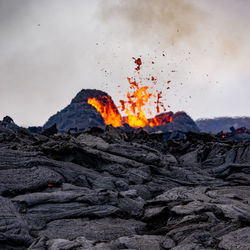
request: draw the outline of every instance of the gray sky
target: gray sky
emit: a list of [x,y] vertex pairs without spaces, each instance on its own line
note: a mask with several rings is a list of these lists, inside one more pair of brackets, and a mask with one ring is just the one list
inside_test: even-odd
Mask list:
[[[44,124],[50,116],[65,107],[82,88],[94,88],[103,90],[109,93],[117,104],[125,96],[128,89],[127,77],[135,75],[132,57],[142,56],[143,63],[141,73],[145,78],[150,74],[158,78],[158,89],[163,90],[165,106],[170,105],[172,111],[184,110],[195,119],[206,117],[229,116],[250,116],[250,28],[250,0],[100,0],[0,0],[0,118],[9,114],[16,123],[23,126]],[[166,91],[166,83],[171,79],[171,89]],[[167,54],[163,58],[162,53]]]

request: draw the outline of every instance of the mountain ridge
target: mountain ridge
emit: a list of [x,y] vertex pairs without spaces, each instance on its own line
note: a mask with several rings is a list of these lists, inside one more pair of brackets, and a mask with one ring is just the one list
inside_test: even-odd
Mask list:
[[243,127],[250,128],[250,117],[245,116],[239,117],[224,117],[208,118],[204,118],[195,120],[196,123],[202,132],[208,132],[217,133],[221,131],[227,132],[230,131],[230,127],[233,127],[238,128]]

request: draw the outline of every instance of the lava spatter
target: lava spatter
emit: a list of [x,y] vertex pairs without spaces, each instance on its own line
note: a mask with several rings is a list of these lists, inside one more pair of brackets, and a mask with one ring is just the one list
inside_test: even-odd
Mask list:
[[137,60],[135,57],[131,58],[135,60],[134,61],[137,66],[135,69],[135,70],[139,71],[142,64],[141,58],[137,58]]
[[[172,117],[166,117],[160,116],[160,118],[157,116],[149,120],[146,116],[146,108],[148,114],[152,115],[151,107],[153,102],[155,105],[157,115],[162,111],[166,112],[166,108],[161,100],[163,96],[162,91],[156,90],[154,94],[154,88],[157,83],[157,78],[153,76],[145,79],[152,82],[147,84],[143,84],[143,79],[140,74],[140,82],[138,83],[135,78],[127,78],[129,85],[130,91],[126,93],[126,100],[120,100],[120,106],[116,108],[112,106],[108,99],[103,101],[96,98],[89,98],[88,103],[95,107],[102,116],[104,120],[106,125],[111,125],[115,127],[123,126],[126,122],[129,126],[134,127],[156,126],[172,122]],[[134,69],[139,73],[142,62],[141,57],[137,58],[133,57],[134,62],[138,66]],[[125,113],[125,117],[121,117],[121,116],[118,110]],[[171,80],[166,83],[170,84]],[[171,87],[167,87],[168,90]]]

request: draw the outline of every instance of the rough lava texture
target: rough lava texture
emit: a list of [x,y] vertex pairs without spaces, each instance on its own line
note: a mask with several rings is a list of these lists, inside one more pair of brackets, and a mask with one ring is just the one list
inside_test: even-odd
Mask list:
[[88,98],[92,98],[94,97],[101,98],[104,96],[108,96],[108,94],[102,91],[94,89],[84,89],[77,94],[75,98],[73,98],[70,104],[62,110],[58,112],[54,115],[50,117],[48,121],[44,124],[43,129],[46,129],[50,127],[54,124],[57,124],[57,130],[66,132],[70,129],[74,129],[83,130],[89,127],[94,126],[104,128],[105,124],[103,119],[99,112],[92,106],[88,104]]
[[0,120],[0,125],[2,128],[2,129],[6,128],[4,129],[9,129],[15,131],[19,129],[20,127],[16,124],[15,123],[11,117],[7,116],[5,116],[1,122]]
[[[76,96],[67,107],[62,110],[56,114],[50,117],[43,127],[44,130],[50,127],[54,124],[56,124],[59,131],[64,132],[68,132],[68,130],[83,130],[89,127],[97,127],[104,128],[105,126],[103,118],[100,114],[92,105],[88,104],[88,98],[96,98],[103,103],[107,102],[107,99],[115,111],[119,113],[111,97],[106,93],[102,91],[93,89],[82,89]],[[157,116],[160,120],[164,120],[164,116],[170,116],[173,118],[173,122],[152,128],[148,126],[146,129],[151,132],[160,131],[164,132],[171,131],[177,131],[179,130],[185,132],[191,131],[195,132],[199,132],[199,129],[193,120],[184,112],[178,112],[174,114],[172,111],[167,113],[162,113]],[[40,132],[39,128],[31,127],[30,130],[32,132]]]
[[245,250],[250,249],[250,142],[222,142],[212,135],[196,133],[185,133],[185,139],[163,141],[163,134],[149,134],[142,130],[124,131],[109,126],[104,130],[95,127],[83,133],[46,135],[33,134],[22,128],[16,131],[0,126],[0,249],[20,249],[53,250],[57,249],[92,250],[136,249],[145,250],[170,249],[178,250],[205,249],[240,249]]

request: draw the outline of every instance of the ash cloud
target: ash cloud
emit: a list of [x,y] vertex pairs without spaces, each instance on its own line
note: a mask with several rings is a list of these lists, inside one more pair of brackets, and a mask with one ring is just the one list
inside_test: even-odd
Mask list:
[[190,2],[183,0],[157,0],[153,1],[149,0],[139,1],[141,0],[116,1],[111,0],[107,1],[102,1],[99,10],[99,16],[102,21],[106,23],[115,20],[119,23],[116,27],[118,32],[122,32],[130,39],[140,39],[145,42],[149,41],[153,38],[157,37],[165,40],[169,43],[173,44],[181,42],[185,39],[193,42],[193,39],[202,24],[206,19],[206,13],[201,9]]
[[[226,55],[228,56],[237,57],[243,54],[246,46],[245,29],[244,23],[247,24],[249,20],[243,20],[242,13],[242,9],[247,5],[245,0],[240,0],[237,4],[232,0],[213,1],[205,2],[207,1],[179,0],[157,0],[153,1],[149,0],[128,0],[124,1],[120,0],[116,1],[112,0],[101,0],[99,7],[98,16],[102,23],[108,27],[108,29],[118,37],[132,43],[139,42],[142,44],[151,44],[159,41],[165,45],[184,45],[190,48],[197,48],[211,47],[211,44],[215,43],[214,51],[208,52],[216,56]],[[233,7],[239,12],[232,12]]]

